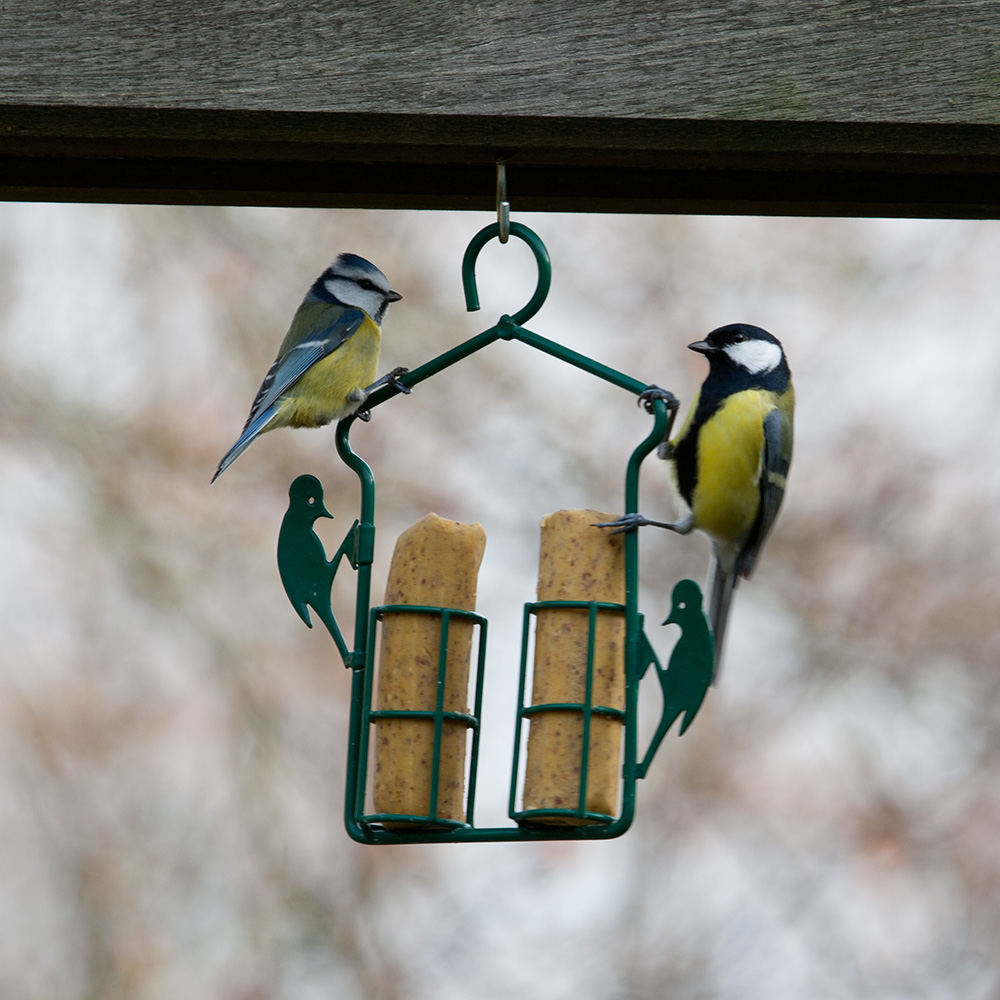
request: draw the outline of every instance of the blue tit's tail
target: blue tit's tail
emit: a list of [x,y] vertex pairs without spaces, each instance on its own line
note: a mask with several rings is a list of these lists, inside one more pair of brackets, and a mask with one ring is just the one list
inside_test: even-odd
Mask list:
[[713,543],[713,554],[710,583],[709,616],[714,642],[714,669],[712,679],[713,686],[719,682],[725,635],[732,597],[738,578],[733,558],[727,558],[728,553],[720,552],[717,543]]
[[223,457],[211,481],[212,483],[246,450],[259,434],[263,432],[277,415],[279,406],[276,402],[263,411],[247,424],[238,439]]

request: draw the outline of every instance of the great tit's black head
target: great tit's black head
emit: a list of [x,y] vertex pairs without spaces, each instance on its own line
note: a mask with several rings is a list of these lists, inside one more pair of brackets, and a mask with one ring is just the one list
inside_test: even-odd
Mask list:
[[731,324],[713,330],[705,339],[688,345],[690,349],[706,355],[712,366],[718,365],[740,369],[752,375],[765,375],[781,367],[784,362],[784,353],[780,342],[764,329],[748,324]]

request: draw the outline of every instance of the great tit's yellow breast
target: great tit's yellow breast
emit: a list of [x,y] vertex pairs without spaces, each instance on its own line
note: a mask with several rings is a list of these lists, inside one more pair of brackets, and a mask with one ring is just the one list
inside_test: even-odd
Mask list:
[[692,499],[692,509],[696,527],[719,540],[737,542],[750,531],[756,518],[760,502],[759,484],[764,441],[763,420],[776,405],[776,397],[772,392],[752,389],[733,393],[700,428],[697,451],[697,479]]
[[367,316],[361,326],[340,347],[308,369],[286,395],[282,405],[281,423],[296,427],[314,427],[324,425],[340,419],[355,411],[363,400],[362,391],[376,380],[380,351],[380,328]]

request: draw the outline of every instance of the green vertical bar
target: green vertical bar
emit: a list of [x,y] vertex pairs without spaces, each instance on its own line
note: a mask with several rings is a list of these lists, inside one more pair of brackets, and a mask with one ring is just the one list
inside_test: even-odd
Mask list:
[[364,844],[372,844],[376,842],[369,829],[359,821],[365,810],[365,784],[367,776],[362,769],[363,763],[367,761],[368,732],[365,720],[367,716],[366,706],[371,695],[370,670],[353,670],[351,678],[351,711],[347,740],[347,787],[344,794],[344,825],[352,839]]
[[336,432],[336,446],[341,459],[358,475],[361,491],[361,514],[359,519],[357,564],[358,578],[354,635],[355,648],[350,655],[350,665],[353,669],[345,798],[345,826],[353,839],[369,843],[374,842],[371,833],[357,821],[362,814],[365,777],[360,774],[361,763],[367,746],[367,734],[364,730],[365,689],[370,697],[372,664],[367,652],[368,640],[372,553],[374,541],[375,484],[373,474],[367,464],[352,451],[348,438],[352,419],[339,422]]
[[513,818],[516,811],[516,796],[519,772],[519,764],[521,748],[521,738],[524,713],[524,703],[526,687],[527,659],[528,645],[530,636],[531,604],[525,604],[524,609],[521,649],[518,702],[509,803],[508,815]]
[[474,826],[474,807],[477,783],[479,746],[481,730],[483,688],[484,678],[487,631],[487,624],[484,619],[479,625],[479,637],[475,695],[473,714],[476,721],[473,730],[469,770],[469,787],[467,800],[466,821],[470,826]]
[[[638,609],[639,589],[639,573],[638,530],[625,532],[626,582],[626,714],[623,771],[624,784],[622,816],[619,821],[626,829],[634,816],[635,798],[638,710],[639,662],[642,651],[642,631],[641,616]],[[625,478],[625,512],[630,513],[638,512],[640,466],[647,455],[663,441],[670,429],[671,415],[663,401],[658,399],[652,403],[654,422],[653,430],[636,448],[630,457]]]
[[438,674],[434,720],[434,730],[429,820],[433,822],[439,818],[438,801],[443,733],[443,718],[449,631],[450,625],[450,610],[443,608],[441,612],[441,630],[439,646]]

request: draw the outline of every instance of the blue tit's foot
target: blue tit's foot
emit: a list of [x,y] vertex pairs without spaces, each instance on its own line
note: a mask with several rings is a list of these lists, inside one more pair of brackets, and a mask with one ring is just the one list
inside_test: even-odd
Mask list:
[[348,392],[347,397],[348,402],[356,404],[356,408],[348,416],[354,416],[365,422],[369,421],[371,417],[370,410],[364,405],[370,395],[371,387],[364,389],[357,387]]
[[396,367],[391,371],[378,379],[364,390],[367,396],[383,386],[390,386],[398,392],[405,394],[410,394],[413,390],[399,382],[399,378],[407,373],[409,369],[405,367]]
[[403,394],[412,394],[412,388],[403,384],[399,380],[399,378],[409,372],[409,368],[400,366],[395,368],[385,376],[386,383],[394,388],[399,392]]
[[681,521],[671,523],[653,520],[649,519],[638,513],[629,513],[614,521],[597,523],[592,526],[613,529],[611,533],[616,534],[636,530],[643,526],[653,526],[663,528],[681,534],[688,534],[694,528],[693,517],[689,516]]
[[644,406],[647,412],[653,413],[653,405],[656,400],[660,400],[664,402],[669,412],[674,412],[679,409],[679,401],[676,396],[672,393],[655,385],[650,385],[638,396],[637,405]]
[[[399,378],[410,370],[405,367],[397,367],[374,382],[363,390],[358,390],[363,404],[377,389],[388,386],[403,394],[410,394],[413,390],[399,382]],[[365,422],[371,421],[371,411],[369,407],[362,405],[355,412],[355,416]]]

